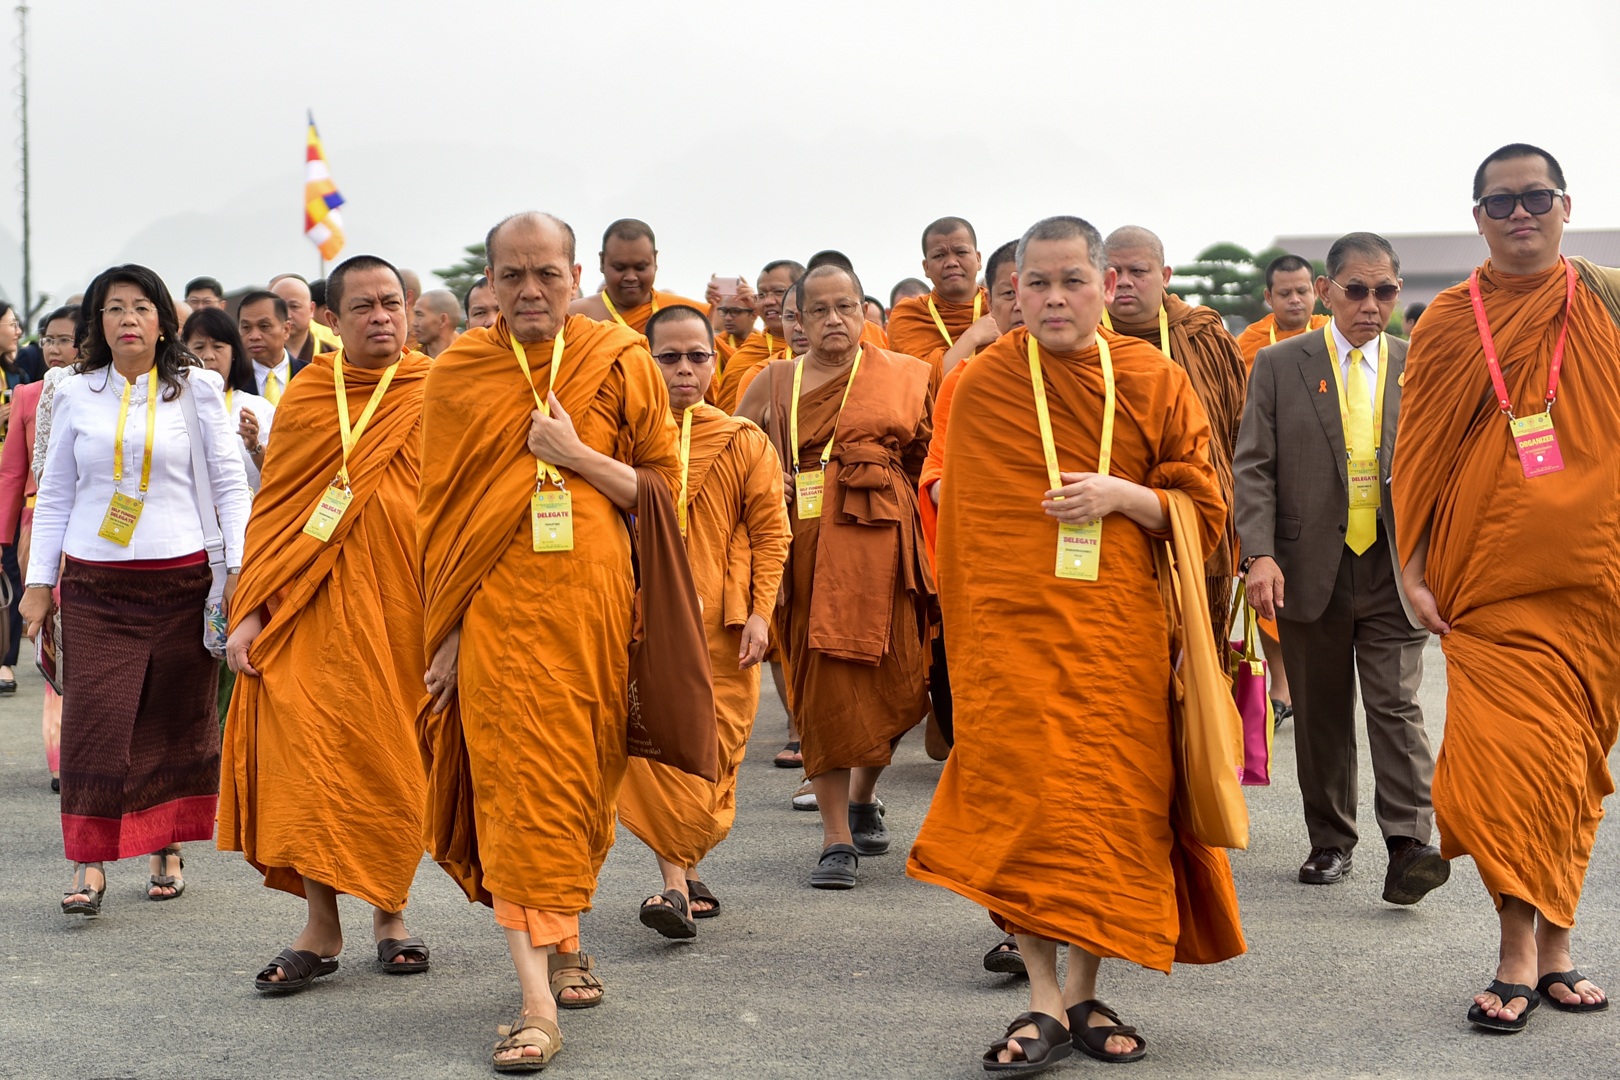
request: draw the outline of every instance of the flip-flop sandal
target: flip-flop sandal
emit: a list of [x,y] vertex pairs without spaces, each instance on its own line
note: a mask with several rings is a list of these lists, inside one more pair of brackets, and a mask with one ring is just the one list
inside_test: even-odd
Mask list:
[[810,876],[810,883],[813,888],[832,890],[849,890],[856,884],[859,854],[854,846],[846,844],[834,844],[825,848],[821,854],[816,868]]
[[[1091,999],[1080,1003],[1067,1010],[1074,1047],[1095,1060],[1112,1063],[1127,1063],[1141,1060],[1146,1054],[1147,1042],[1134,1026],[1123,1025],[1118,1014],[1100,1000]],[[1106,1048],[1107,1040],[1115,1035],[1135,1039],[1136,1048],[1124,1053],[1111,1053]],[[1112,1022],[1109,1026],[1091,1026],[1088,1021],[1093,1014],[1099,1014]]]
[[[986,1072],[1013,1072],[1029,1074],[1041,1071],[1070,1056],[1073,1048],[1070,1033],[1057,1018],[1044,1013],[1024,1012],[1017,1017],[1008,1025],[1006,1035],[992,1045],[983,1057],[983,1066]],[[1012,1033],[1023,1027],[1032,1025],[1037,1029],[1038,1036],[1016,1037],[1021,1058],[1003,1062],[996,1059],[1015,1039]]]
[[[165,901],[177,899],[183,894],[186,884],[180,875],[159,874],[150,876],[147,898],[152,901]],[[176,858],[179,862],[181,872],[185,867],[183,856],[178,849],[170,847],[153,854],[162,860],[161,866],[166,869],[168,858]],[[175,890],[168,894],[153,894],[151,888],[167,888]]]
[[1577,1002],[1571,1005],[1562,1001],[1549,993],[1551,985],[1562,984],[1573,992],[1576,985],[1587,978],[1577,970],[1572,969],[1564,972],[1549,973],[1541,978],[1536,985],[1536,992],[1546,1000],[1549,1005],[1562,1011],[1579,1013],[1603,1011],[1610,1005],[1607,997],[1596,1003]]
[[[548,978],[550,990],[559,1008],[577,1010],[598,1007],[605,998],[605,986],[601,979],[594,974],[594,957],[584,952],[557,952],[548,956]],[[596,990],[596,996],[582,1000],[562,998],[561,993],[568,989]]]
[[707,910],[699,909],[694,906],[691,910],[692,919],[703,919],[716,917],[721,914],[721,901],[707,887],[702,881],[687,880],[689,898],[694,902],[703,901],[711,905]]
[[789,769],[802,767],[801,741],[792,741],[785,744],[784,748],[773,759],[774,766],[778,768]]
[[1524,1030],[1530,1015],[1540,1004],[1540,996],[1536,990],[1525,984],[1510,984],[1494,979],[1484,991],[1498,997],[1504,1008],[1517,998],[1524,998],[1527,1003],[1521,1013],[1512,1021],[1490,1016],[1478,1003],[1470,1005],[1467,1015],[1468,1022],[1481,1029],[1495,1033],[1512,1034]]
[[[494,1071],[504,1073],[527,1073],[543,1071],[563,1046],[561,1031],[553,1021],[521,1013],[512,1025],[497,1026],[497,1033],[505,1037],[493,1048],[491,1063]],[[500,1053],[534,1046],[540,1049],[540,1054],[503,1060],[495,1056]],[[542,1034],[546,1038],[543,1043],[540,1038]],[[538,1035],[526,1034],[537,1031]]]
[[[665,891],[658,896],[650,898],[641,905],[639,917],[642,924],[655,930],[664,937],[672,939],[688,939],[696,937],[696,926],[689,914],[687,898],[673,888]],[[660,898],[665,902],[658,902]]]
[[984,955],[983,964],[986,971],[1000,974],[1027,975],[1027,969],[1015,936],[1010,934]]
[[[340,968],[337,958],[324,958],[311,951],[288,948],[282,950],[255,978],[254,985],[257,990],[271,994],[291,994],[307,989],[317,979],[331,974]],[[271,977],[280,969],[284,979],[275,982]]]
[[[376,943],[378,961],[385,972],[392,974],[414,974],[428,971],[430,967],[430,954],[428,948],[420,938],[410,937],[403,939],[382,939]],[[420,955],[420,960],[399,960],[395,958],[408,954]]]

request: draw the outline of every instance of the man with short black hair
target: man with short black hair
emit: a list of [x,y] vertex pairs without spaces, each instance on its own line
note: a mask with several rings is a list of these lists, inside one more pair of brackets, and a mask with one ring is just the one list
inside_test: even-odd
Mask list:
[[201,276],[193,279],[186,284],[184,292],[184,300],[194,311],[207,307],[226,307],[224,286],[214,277]]
[[604,284],[600,293],[575,300],[570,306],[569,314],[582,314],[599,321],[619,323],[641,333],[652,315],[663,307],[684,303],[709,314],[710,305],[656,289],[657,257],[656,241],[651,227],[641,220],[627,218],[614,221],[604,232],[598,261]]
[[295,356],[287,346],[292,331],[288,305],[282,297],[268,290],[257,290],[243,295],[238,307],[238,328],[249,356],[253,362],[258,394],[276,406],[289,383],[310,361]]
[[468,330],[476,328],[489,328],[494,326],[499,315],[499,309],[494,291],[487,277],[481,276],[476,279],[466,295],[465,301],[466,319],[465,325]]
[[1272,259],[1265,269],[1264,300],[1270,310],[1267,315],[1246,327],[1238,337],[1238,346],[1248,369],[1252,370],[1255,356],[1261,348],[1326,325],[1329,316],[1312,313],[1316,305],[1315,274],[1311,264],[1299,255],[1285,254]]
[[927,225],[922,236],[923,267],[933,287],[927,294],[897,301],[893,306],[886,326],[893,349],[920,358],[936,369],[936,384],[957,361],[994,341],[1002,332],[988,312],[986,290],[977,283],[982,262],[972,224],[959,217],[944,217]]
[[753,303],[763,326],[739,345],[723,371],[717,374],[711,394],[715,406],[727,412],[735,412],[744,381],[789,346],[782,315],[783,298],[806,270],[802,265],[792,260],[780,259],[766,264],[757,279]]

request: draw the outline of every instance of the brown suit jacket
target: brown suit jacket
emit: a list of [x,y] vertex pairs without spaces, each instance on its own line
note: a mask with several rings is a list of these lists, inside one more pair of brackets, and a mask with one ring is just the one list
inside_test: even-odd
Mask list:
[[[1335,361],[1321,331],[1305,333],[1259,350],[1252,373],[1234,461],[1236,524],[1243,556],[1273,556],[1285,576],[1283,618],[1310,622],[1322,615],[1332,594],[1344,552],[1348,515],[1348,474],[1343,426],[1332,366]],[[1378,513],[1399,588],[1400,569],[1389,483],[1407,346],[1403,339],[1388,337],[1388,363],[1378,457],[1382,496]],[[1420,626],[1402,590],[1401,604],[1413,626]]]

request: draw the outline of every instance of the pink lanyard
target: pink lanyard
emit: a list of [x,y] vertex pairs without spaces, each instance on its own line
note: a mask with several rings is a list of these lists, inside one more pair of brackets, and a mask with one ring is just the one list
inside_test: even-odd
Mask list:
[[[1488,323],[1479,286],[1479,273],[1477,267],[1469,279],[1469,294],[1486,358],[1488,368],[1501,411],[1512,420],[1512,403],[1506,387],[1500,363]],[[1549,411],[1556,398],[1576,286],[1576,272],[1572,264],[1561,258],[1566,270],[1566,302],[1563,321],[1552,357],[1545,400]]]

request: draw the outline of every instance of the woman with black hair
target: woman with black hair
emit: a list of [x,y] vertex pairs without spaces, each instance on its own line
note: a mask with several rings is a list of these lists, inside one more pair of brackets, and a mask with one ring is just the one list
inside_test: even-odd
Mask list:
[[[38,490],[22,616],[32,637],[54,611],[51,588],[60,580],[62,640],[67,657],[61,752],[61,808],[66,855],[76,865],[73,881],[61,904],[65,914],[99,915],[106,887],[103,862],[150,853],[154,859],[148,898],[167,901],[183,893],[179,843],[212,838],[216,813],[220,748],[215,706],[217,664],[203,644],[204,612],[214,579],[204,541],[203,515],[216,515],[223,541],[227,605],[240,564],[250,497],[219,375],[197,366],[181,342],[174,305],[162,281],[144,266],[126,265],[103,272],[92,285],[81,309],[86,331],[80,363],[55,394],[52,436]],[[199,507],[190,433],[194,415],[214,505]]]
[[207,307],[198,309],[187,319],[181,335],[186,348],[208,368],[221,376],[225,385],[225,399],[228,416],[241,438],[241,452],[250,489],[256,493],[260,482],[260,469],[276,407],[258,394],[253,364],[242,341],[235,322],[223,308]]
[[[27,379],[15,364],[22,333],[22,328],[17,310],[8,302],[0,300],[0,447],[4,442],[10,423],[13,391]],[[11,600],[0,614],[11,622],[7,648],[0,657],[0,694],[16,693],[15,666],[18,662],[22,625],[19,607],[22,590],[21,574],[15,545],[9,544],[0,549],[0,566],[10,585]]]

